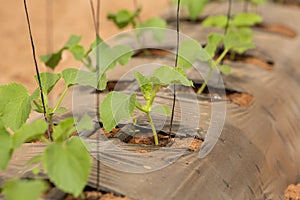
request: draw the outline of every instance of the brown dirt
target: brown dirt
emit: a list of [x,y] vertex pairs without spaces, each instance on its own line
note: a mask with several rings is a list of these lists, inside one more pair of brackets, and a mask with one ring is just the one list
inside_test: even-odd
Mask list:
[[149,57],[153,56],[157,57],[170,55],[172,53],[170,52],[165,50],[159,49],[146,49],[143,51],[141,51],[134,55],[137,56],[145,56]]
[[[127,143],[133,144],[137,144],[150,145],[154,145],[154,138],[152,137],[134,137]],[[167,136],[163,136],[165,135],[158,134],[158,145],[161,146],[165,146],[170,142],[170,138]],[[142,153],[144,153],[143,151]]]
[[171,147],[174,148],[187,148],[192,151],[198,151],[201,146],[203,142],[203,141],[198,139],[192,138],[172,138],[172,141],[173,143]]
[[[28,7],[30,16],[32,23],[32,29],[34,36],[37,56],[56,50],[62,46],[71,34],[82,35],[82,44],[87,48],[94,38],[94,32],[90,8],[89,1],[79,1],[74,4],[73,0],[50,1],[43,1],[33,0],[28,2]],[[1,0],[2,2],[0,9],[0,20],[1,24],[0,35],[0,46],[1,62],[0,67],[1,73],[0,80],[0,84],[5,84],[11,82],[18,82],[23,84],[32,92],[37,86],[33,77],[35,72],[31,53],[31,49],[28,32],[26,24],[23,1],[7,1]],[[134,10],[133,0],[111,0],[109,1],[101,1],[101,15],[100,17],[101,25],[100,35],[105,39],[120,32],[112,23],[106,19],[107,12],[115,12],[122,8]],[[162,1],[137,1],[142,4],[143,8],[141,15],[142,20],[162,14],[168,9],[168,0]],[[80,63],[74,61],[71,55],[64,53],[62,61],[56,71],[60,71],[67,67],[81,67]],[[48,3],[53,2],[53,16],[52,21],[53,25],[52,34],[51,31],[47,33],[46,13],[51,11],[51,4]],[[38,60],[41,71],[50,71]],[[49,42],[48,35],[52,35],[53,42]]]
[[242,107],[246,107],[247,106],[253,101],[254,97],[252,95],[244,93],[235,93],[227,95],[227,98],[230,100],[234,103]]
[[273,70],[273,65],[266,62],[258,58],[252,57],[247,57],[249,58],[245,58],[244,60],[246,63],[253,64],[262,68],[269,71]]
[[[84,199],[87,200],[130,200],[129,198],[125,197],[115,196],[114,194],[110,193],[102,194],[104,193],[93,191],[85,191],[84,194]],[[69,195],[63,200],[80,200],[83,198],[77,198],[71,195]]]
[[293,184],[289,185],[285,191],[284,198],[284,200],[300,200],[300,183],[296,185]]
[[278,24],[261,24],[263,25],[259,25],[258,27],[263,29],[264,30],[268,32],[275,33],[282,35],[287,37],[294,38],[298,35],[297,34],[295,31],[288,27],[284,25]]

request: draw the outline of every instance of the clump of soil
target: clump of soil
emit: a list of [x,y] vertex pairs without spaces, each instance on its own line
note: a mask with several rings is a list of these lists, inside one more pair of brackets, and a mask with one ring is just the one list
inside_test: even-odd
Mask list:
[[[84,200],[130,200],[129,198],[125,197],[115,196],[114,194],[110,193],[106,193],[104,194],[100,192],[94,191],[86,191],[82,194],[84,195]],[[63,200],[82,200],[82,198],[77,198],[71,195],[69,195]]]
[[[128,143],[130,144],[134,144],[151,145],[155,145],[154,142],[154,138],[152,137],[132,137],[134,138],[130,139]],[[170,141],[171,140],[169,136],[166,136],[158,133],[158,142],[159,140],[158,146],[166,146]]]
[[136,53],[134,56],[141,57],[139,56],[146,57],[162,56],[166,56],[171,54],[171,52],[166,50],[160,49],[156,49],[146,48],[148,49],[144,49]]
[[262,29],[268,32],[280,34],[280,35],[292,38],[294,38],[298,35],[297,34],[295,31],[288,27],[284,25],[278,24],[260,24],[258,25],[257,26],[257,27]]
[[109,138],[114,137],[120,130],[120,128],[114,128],[109,132],[107,132],[103,127],[102,129],[106,137]]
[[252,95],[244,93],[235,93],[227,95],[227,98],[233,102],[234,103],[240,106],[245,107],[247,106],[253,101],[254,97]]
[[262,60],[258,58],[252,57],[246,57],[248,58],[244,58],[244,62],[255,65],[264,69],[268,71],[274,70],[273,69],[273,63],[270,63]]
[[300,183],[296,185],[293,184],[289,185],[285,191],[284,198],[284,200],[300,200]]
[[172,138],[172,141],[173,143],[171,147],[174,148],[187,148],[192,151],[198,151],[200,148],[203,142],[202,140],[195,138]]

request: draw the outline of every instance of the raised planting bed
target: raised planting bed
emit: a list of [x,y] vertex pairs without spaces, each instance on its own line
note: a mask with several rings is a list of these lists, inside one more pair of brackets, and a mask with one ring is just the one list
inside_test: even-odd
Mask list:
[[[272,12],[262,12],[264,23],[253,28],[255,48],[233,58],[229,53],[225,55],[223,63],[231,66],[231,74],[218,76],[214,73],[201,94],[194,93],[206,83],[207,70],[202,78],[197,67],[186,71],[187,78],[193,81],[194,88],[176,85],[177,96],[174,109],[174,118],[158,113],[149,118],[146,107],[132,111],[133,120],[129,117],[116,122],[116,128],[106,131],[105,119],[110,115],[102,115],[100,106],[100,121],[98,122],[96,98],[102,102],[110,95],[109,91],[122,91],[127,95],[135,92],[135,100],[143,103],[147,102],[143,86],[139,87],[138,75],[134,75],[132,69],[144,73],[148,76],[162,65],[172,65],[175,56],[167,51],[176,52],[176,32],[169,31],[165,40],[157,45],[145,39],[142,45],[147,51],[136,50],[139,44],[129,38],[124,39],[135,50],[131,59],[126,67],[118,67],[107,73],[109,81],[106,88],[100,91],[88,86],[76,86],[71,94],[66,94],[66,107],[72,107],[72,113],[52,117],[55,125],[72,114],[81,119],[87,114],[94,122],[92,130],[81,130],[67,135],[73,139],[79,136],[86,142],[86,146],[92,156],[92,166],[84,193],[88,199],[134,199],[226,199],[292,199],[297,197],[295,186],[291,186],[286,190],[287,186],[300,181],[300,127],[298,114],[300,110],[299,82],[300,78],[299,59],[295,53],[300,51],[300,40],[298,35],[300,31],[300,24],[291,19],[300,19],[300,9],[291,8],[268,3],[258,9]],[[48,148],[46,143],[37,141],[24,144],[14,153],[6,171],[0,171],[0,185],[12,177],[49,179],[44,170],[33,175],[32,170],[41,164],[24,165],[32,158]],[[182,20],[180,24],[181,31],[195,39],[201,44],[206,45],[207,41],[206,34],[218,29],[205,27],[188,20]],[[156,88],[154,106],[163,105],[172,108],[173,102],[172,82],[168,88],[163,84]],[[77,199],[53,186],[45,193],[44,199]],[[204,14],[225,14],[227,4],[213,3],[206,8]],[[283,34],[284,31],[270,31],[265,27],[275,27],[288,30],[289,34]],[[244,7],[240,4],[233,4],[233,14]],[[158,137],[158,146],[153,135],[152,118]],[[215,56],[222,55],[223,50],[220,46]],[[203,66],[201,62],[195,61],[194,66]],[[168,27],[175,28],[171,19]]]

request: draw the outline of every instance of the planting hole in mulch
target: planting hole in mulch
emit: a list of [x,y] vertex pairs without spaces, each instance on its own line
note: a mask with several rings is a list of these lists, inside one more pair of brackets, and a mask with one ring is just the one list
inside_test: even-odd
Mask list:
[[252,64],[261,68],[268,71],[272,71],[274,66],[274,62],[270,59],[266,58],[261,58],[256,56],[250,55],[246,54],[235,54],[233,60],[230,55],[231,54],[227,54],[225,58],[227,60],[229,60],[237,62],[242,62],[250,64]]
[[[272,59],[267,56],[263,55],[258,55],[260,56],[254,55],[249,54],[251,53],[236,54],[231,54],[231,52],[228,52],[224,59],[228,61],[238,62],[249,63],[247,64],[252,64],[261,68],[268,71],[272,71],[275,63],[274,62]],[[221,48],[219,48],[216,55],[216,59],[222,53],[223,49]]]
[[[126,130],[122,130],[121,128],[116,128],[109,132],[106,131],[102,128],[103,133],[109,138],[117,138],[121,141],[128,144],[135,145],[139,145],[139,148],[135,149],[137,153],[147,153],[156,149],[148,148],[146,147],[155,146],[154,141],[154,139],[152,135],[152,131],[144,128],[138,130],[140,131],[132,135],[127,133]],[[194,151],[198,151],[203,142],[203,140],[198,138],[190,137],[177,138],[175,135],[170,135],[162,131],[161,131],[157,133],[159,142],[158,147],[182,148],[189,149],[187,150]],[[91,138],[95,137],[95,135],[91,137]]]
[[266,24],[262,23],[255,26],[261,30],[272,33],[274,33],[287,37],[291,38],[295,38],[297,35],[297,33],[295,31],[288,27],[284,25],[280,24]]
[[[252,103],[254,99],[253,95],[247,93],[241,92],[234,90],[226,88],[225,87],[226,99],[226,100],[230,100],[229,101],[238,105],[242,107],[246,107]],[[205,88],[201,94],[214,96],[216,94],[211,94],[209,91],[208,87],[205,87]],[[194,83],[194,91],[197,92],[202,85],[202,83]],[[214,89],[214,93],[215,91],[217,96],[218,95],[218,91],[215,87]]]
[[169,51],[161,49],[150,48],[146,48],[144,49],[138,50],[134,55],[133,57],[162,57],[167,56],[171,54],[173,54]]
[[[182,17],[180,18],[180,22],[187,22],[197,25],[200,23],[201,23],[208,17],[206,16],[199,16],[201,17],[196,18],[198,19],[192,20],[188,17]],[[176,18],[172,17],[167,19],[167,23],[171,25],[175,25],[176,23]]]
[[227,97],[230,101],[242,107],[247,107],[252,101],[253,103],[254,98],[251,94],[243,93],[231,93],[233,94],[228,94]]
[[75,197],[71,195],[67,195],[65,199],[64,197],[64,200],[82,200],[80,199],[89,200],[130,200],[129,198],[125,197],[117,196],[112,193],[105,193],[94,191],[86,191],[83,193],[84,197],[84,198]]
[[284,200],[299,200],[300,198],[300,183],[296,185],[292,184],[287,187],[285,191],[284,198]]

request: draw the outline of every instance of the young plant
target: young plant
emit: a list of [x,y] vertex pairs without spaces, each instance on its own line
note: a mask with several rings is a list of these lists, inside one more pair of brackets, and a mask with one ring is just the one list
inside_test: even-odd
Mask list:
[[[159,29],[155,29],[151,30],[153,35],[154,39],[159,42],[162,42],[164,38],[164,30],[161,29],[167,28],[167,26],[166,21],[158,17],[148,19],[147,21],[143,22],[140,19],[140,13],[142,9],[143,8],[139,7],[133,12],[124,9],[120,10],[116,13],[110,13],[107,15],[107,19],[111,20],[119,29],[122,29],[130,25],[134,28],[151,28],[155,27],[156,28],[161,28]],[[137,38],[139,42],[140,41],[140,37],[142,32],[142,30],[137,30]]]
[[[85,66],[89,69],[90,73],[88,72],[80,71],[77,78],[81,80],[80,84],[92,86],[101,91],[105,90],[107,82],[106,76],[106,72],[111,69],[115,67],[118,63],[123,66],[127,64],[131,58],[134,53],[131,47],[127,45],[116,45],[112,47],[108,45],[99,37],[91,44],[89,48],[85,51],[83,46],[79,44],[81,37],[75,35],[71,35],[67,42],[62,48],[55,52],[40,57],[42,62],[44,62],[46,66],[54,70],[61,60],[63,51],[69,51],[73,56],[75,60],[79,61]],[[98,73],[97,71],[97,67],[95,63],[96,58],[100,61],[98,64]],[[98,81],[94,80],[98,77]],[[95,52],[98,51],[99,55]],[[90,76],[90,78],[87,77]]]
[[[183,7],[187,7],[188,11],[188,14],[191,21],[196,21],[201,14],[205,8],[209,1],[207,0],[181,0],[180,4],[182,8]],[[174,4],[178,5],[177,4],[178,0],[173,0]]]
[[250,27],[251,27],[258,23],[262,22],[262,17],[254,13],[240,13],[233,17],[234,18],[227,19],[227,16],[223,15],[213,16],[209,17],[205,20],[204,20],[202,24],[203,26],[216,27],[226,30],[226,34],[229,35],[224,37],[230,37],[231,41],[235,40],[239,43],[244,45],[236,45],[230,49],[231,51],[231,57],[233,60],[235,52],[240,54],[251,48],[255,48],[255,46],[253,42],[252,42],[254,35]]
[[[76,131],[74,125],[76,120],[72,117],[60,122],[56,127],[53,123],[53,115],[58,113],[65,112],[65,108],[61,107],[61,103],[65,95],[69,88],[77,83],[77,74],[78,70],[74,69],[66,69],[60,74],[42,73],[40,74],[43,91],[42,95],[44,96],[47,122],[44,120],[38,120],[30,124],[25,123],[32,109],[40,113],[44,112],[41,101],[41,97],[38,88],[31,96],[23,85],[15,83],[0,86],[0,101],[2,106],[0,106],[0,144],[3,148],[0,151],[1,158],[0,167],[4,171],[14,151],[20,147],[24,143],[36,140],[42,140],[48,143],[43,153],[33,159],[31,162],[42,162],[43,168],[53,183],[59,188],[76,196],[80,194],[87,182],[91,167],[91,158],[85,147],[83,140],[75,136],[71,137]],[[24,195],[37,195],[43,188],[41,182],[26,182],[17,180],[5,185],[3,190],[5,194],[9,196],[8,192],[13,188],[20,190],[20,194],[26,188],[31,188],[33,185],[42,188],[40,190],[24,193]],[[62,76],[64,80],[66,87],[54,107],[49,107],[48,95]],[[92,128],[92,123],[90,119],[81,125],[84,129],[88,129]],[[52,143],[48,142],[44,135],[47,131],[51,132]]]
[[152,112],[157,112],[168,115],[170,111],[168,107],[163,105],[153,108],[153,104],[155,100],[156,95],[159,88],[168,86],[171,84],[181,84],[187,86],[193,86],[192,82],[188,80],[184,73],[182,69],[166,66],[162,66],[155,70],[153,74],[148,77],[146,77],[139,72],[135,72],[134,75],[138,83],[144,98],[145,104],[140,103],[136,98],[136,93],[132,94],[129,96],[120,92],[116,92],[114,91],[108,94],[106,98],[103,101],[100,107],[100,116],[106,116],[102,118],[103,125],[106,131],[110,131],[123,119],[128,119],[132,117],[134,110],[139,110],[146,114],[153,133],[155,145],[158,145],[158,138],[156,129],[151,116]]
[[[225,36],[217,33],[213,33],[208,36],[208,42],[204,49],[197,41],[193,40],[186,40],[181,43],[179,47],[179,54],[178,65],[185,70],[191,68],[193,63],[194,63],[198,60],[199,61],[208,63],[210,69],[207,76],[202,85],[196,93],[201,94],[207,85],[210,78],[212,74],[213,70],[218,70],[226,75],[231,73],[231,67],[228,65],[220,64],[228,52],[232,50],[242,49],[243,50],[247,49],[252,48],[254,44],[239,38],[236,32],[229,29]],[[221,53],[218,56],[216,53],[219,46],[223,46],[224,47]]]
[[249,4],[250,4],[256,8],[257,8],[257,6],[261,5],[267,2],[267,0],[244,0],[244,11],[247,12],[248,12],[248,10]]

